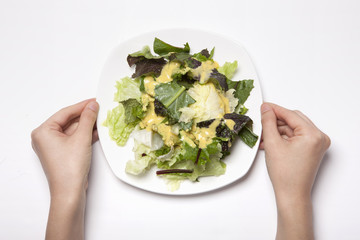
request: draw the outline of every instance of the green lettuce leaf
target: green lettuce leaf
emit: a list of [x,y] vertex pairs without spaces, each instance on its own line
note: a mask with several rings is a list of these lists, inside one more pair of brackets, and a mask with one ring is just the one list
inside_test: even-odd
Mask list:
[[152,165],[156,163],[156,158],[154,154],[149,147],[148,147],[143,144],[139,143],[136,140],[135,142],[133,151],[135,152],[135,159],[127,162],[126,165],[125,171],[130,174],[137,175],[144,173],[146,170],[150,169]]
[[187,53],[190,52],[190,47],[188,43],[184,44],[184,48],[176,47],[169,44],[155,37],[153,45],[154,52],[160,55],[161,56],[166,55],[171,52],[177,52],[175,53],[183,52]]
[[107,113],[107,117],[103,125],[109,129],[109,134],[110,138],[116,142],[119,146],[124,146],[126,143],[131,133],[135,128],[137,124],[138,123],[134,123],[126,124],[125,121],[125,110],[122,104],[119,104],[119,105]]
[[235,97],[239,99],[239,103],[240,105],[244,104],[247,99],[250,95],[250,93],[254,87],[253,82],[255,81],[250,79],[249,80],[235,81],[234,81],[227,79],[227,82],[229,89],[235,89],[234,96]]
[[140,84],[138,80],[133,80],[129,77],[125,77],[116,82],[116,86],[115,86],[117,90],[115,94],[114,95],[114,100],[115,102],[119,102],[127,100],[131,98],[135,99],[139,101],[140,101],[141,93],[139,89]]
[[218,69],[219,72],[225,75],[228,79],[232,79],[237,69],[238,65],[237,61],[235,59],[235,61],[231,63],[232,62],[225,62],[225,64]]
[[215,48],[213,48],[209,54],[209,51],[207,49],[203,49],[201,52],[193,54],[193,57],[198,60],[202,62],[204,62],[208,60],[212,60],[214,53]]
[[127,100],[121,102],[121,103],[124,107],[125,111],[125,118],[124,122],[127,124],[133,123],[136,124],[144,117],[145,113],[142,109],[142,105],[135,99],[132,98]]
[[150,47],[148,46],[144,46],[142,49],[142,50],[135,52],[129,55],[132,57],[144,57],[148,59],[158,59],[163,57],[160,56],[156,56],[152,55],[151,50],[150,52]]
[[178,85],[176,82],[172,81],[173,82],[158,84],[155,88],[155,99],[162,103],[167,110],[167,113],[171,119],[178,121],[180,117],[181,113],[179,110],[180,109],[189,105],[195,102],[195,100],[186,93],[186,88],[183,86]]

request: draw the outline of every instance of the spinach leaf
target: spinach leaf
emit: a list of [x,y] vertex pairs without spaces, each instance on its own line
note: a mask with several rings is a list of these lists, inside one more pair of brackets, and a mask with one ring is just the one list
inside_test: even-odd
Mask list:
[[169,44],[155,37],[153,45],[154,52],[160,55],[161,56],[166,55],[171,52],[177,52],[175,53],[183,52],[187,53],[190,52],[190,47],[188,43],[184,44],[184,48],[176,47]]
[[191,96],[187,94],[185,86],[181,86],[176,83],[177,82],[171,81],[173,82],[158,84],[155,88],[155,99],[162,103],[167,110],[167,113],[169,117],[178,121],[180,117],[181,113],[179,110],[184,107],[186,107],[191,104],[195,102],[195,101]]

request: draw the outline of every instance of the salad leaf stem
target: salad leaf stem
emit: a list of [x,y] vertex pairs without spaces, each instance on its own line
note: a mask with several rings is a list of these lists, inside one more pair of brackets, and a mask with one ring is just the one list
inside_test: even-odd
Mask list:
[[177,92],[176,93],[172,98],[168,99],[169,100],[165,102],[164,105],[166,108],[169,107],[181,94],[187,89],[183,86],[181,86],[180,90]]
[[196,159],[195,163],[197,166],[199,159],[200,155],[202,150],[203,149],[199,148]]
[[183,169],[168,169],[164,170],[160,170],[156,171],[156,174],[159,175],[165,174],[178,173],[193,173],[193,170]]

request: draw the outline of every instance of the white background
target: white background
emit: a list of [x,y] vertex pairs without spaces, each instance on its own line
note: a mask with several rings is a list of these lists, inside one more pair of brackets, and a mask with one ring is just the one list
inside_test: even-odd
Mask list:
[[[0,5],[0,181],[0,239],[43,239],[45,230],[49,204],[49,193],[46,180],[39,162],[31,147],[30,132],[53,113],[63,107],[96,95],[98,80],[103,65],[110,51],[122,41],[145,32],[174,27],[190,27],[219,33],[241,42],[247,50],[255,65],[261,82],[264,99],[292,109],[300,109],[331,137],[332,145],[324,159],[313,192],[315,234],[318,239],[360,239],[360,205],[360,155],[358,136],[360,132],[359,96],[360,56],[360,6],[357,0],[285,1],[250,0],[246,1],[163,1],[159,0],[145,1],[72,1],[68,0],[62,1],[7,1],[1,0]],[[273,239],[276,231],[276,209],[272,187],[268,176],[263,151],[259,152],[249,173],[241,180],[223,189],[210,193],[195,196],[175,197],[154,194],[134,188],[117,179],[112,173],[104,157],[100,145],[95,143],[86,214],[86,239]]]

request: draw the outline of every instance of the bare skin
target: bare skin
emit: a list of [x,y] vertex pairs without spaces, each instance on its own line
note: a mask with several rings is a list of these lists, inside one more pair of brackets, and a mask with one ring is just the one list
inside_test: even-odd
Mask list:
[[[276,239],[280,240],[285,239],[314,239],[312,215],[311,190],[320,164],[324,154],[330,145],[330,138],[318,129],[306,116],[299,111],[292,111],[271,103],[263,103],[261,110],[262,114],[263,136],[260,148],[265,150],[267,169],[274,188],[278,212],[278,223]],[[98,140],[97,132],[94,127],[99,107],[94,99],[90,99],[60,110],[32,132],[32,145],[40,160],[48,180],[51,198],[50,208],[46,234],[46,239],[84,239],[84,217],[86,201],[86,192],[92,152],[92,143]]]
[[263,140],[259,148],[265,149],[266,162],[269,175],[272,182],[275,194],[278,212],[278,222],[276,239],[290,239],[294,240],[299,239],[314,239],[312,216],[312,211],[311,192],[317,172],[323,157],[330,144],[330,138],[318,129],[311,120],[299,111],[292,111],[271,103],[264,103],[261,108],[262,115],[263,135]]
[[90,99],[63,109],[56,113],[31,133],[32,145],[40,160],[45,173],[48,180],[51,198],[50,208],[46,233],[46,239],[84,239],[84,217],[86,201],[86,191],[88,184],[88,175],[90,167],[92,152],[92,143],[98,139],[97,132],[94,127],[98,112],[99,107],[94,99]]

